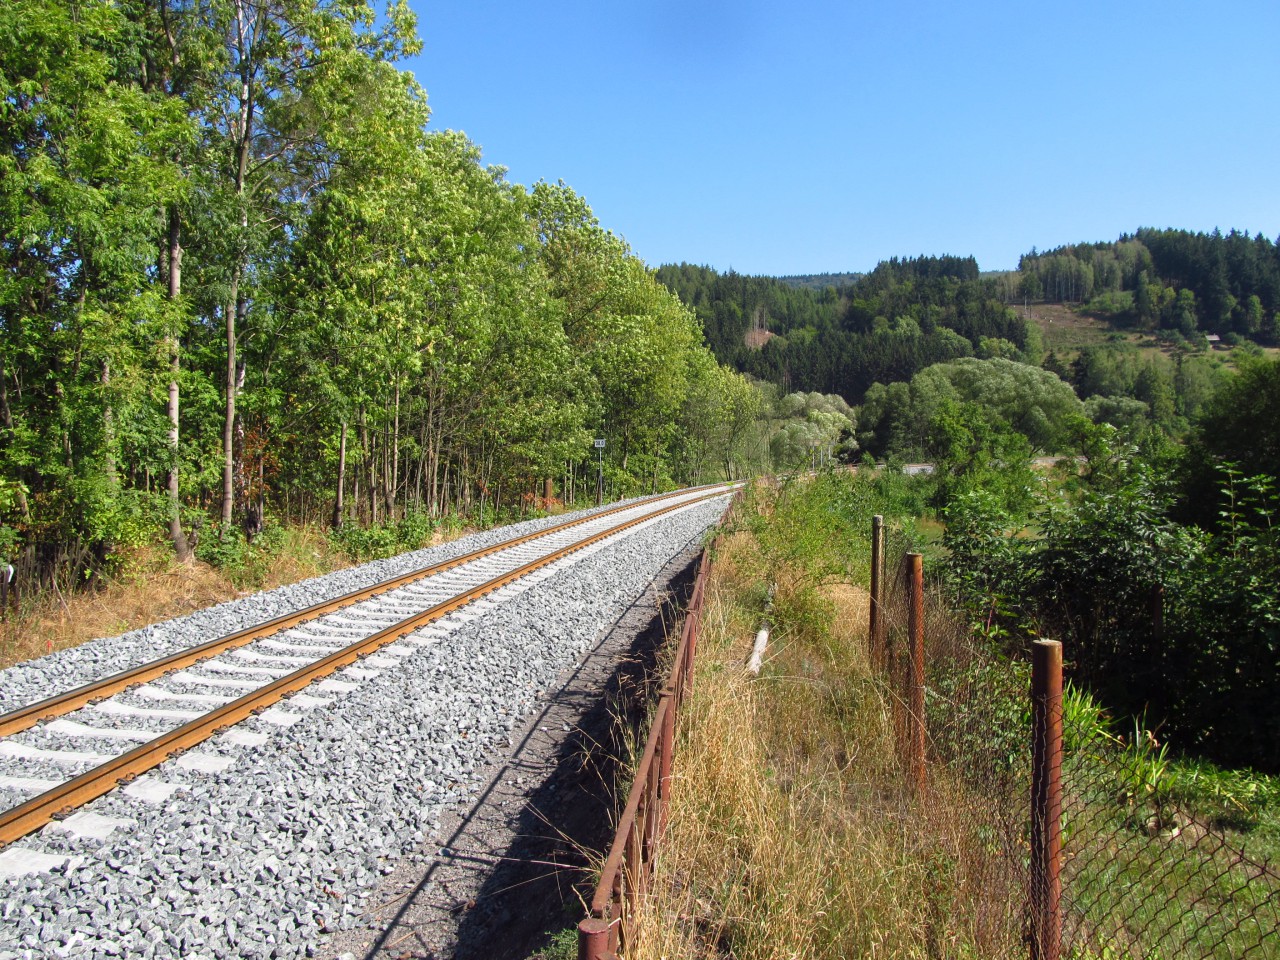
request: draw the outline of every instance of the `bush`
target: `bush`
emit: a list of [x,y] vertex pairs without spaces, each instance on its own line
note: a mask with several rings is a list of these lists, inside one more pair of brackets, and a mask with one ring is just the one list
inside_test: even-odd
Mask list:
[[409,513],[403,518],[390,524],[379,524],[366,527],[348,523],[336,530],[331,530],[328,535],[331,542],[354,561],[361,562],[377,559],[384,559],[411,550],[419,549],[429,544],[438,525],[426,512],[415,511]]
[[281,554],[286,538],[286,532],[280,524],[268,521],[261,533],[250,543],[238,528],[222,534],[211,525],[198,532],[194,554],[198,559],[220,570],[239,588],[260,588],[266,580],[272,561]]

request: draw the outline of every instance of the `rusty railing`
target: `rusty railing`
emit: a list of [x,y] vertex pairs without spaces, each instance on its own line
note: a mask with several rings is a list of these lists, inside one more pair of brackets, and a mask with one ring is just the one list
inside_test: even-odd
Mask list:
[[676,717],[690,686],[713,543],[703,551],[672,666],[658,700],[640,763],[599,881],[590,904],[590,915],[579,923],[579,960],[613,960],[626,942],[631,911],[645,895],[656,846],[664,830],[668,805],[676,728]]

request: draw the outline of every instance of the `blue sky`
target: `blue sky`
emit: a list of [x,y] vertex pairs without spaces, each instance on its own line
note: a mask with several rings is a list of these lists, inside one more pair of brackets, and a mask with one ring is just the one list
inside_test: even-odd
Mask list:
[[643,0],[634,3],[486,0],[410,0],[418,15],[424,53],[407,64],[428,92],[433,127],[463,130],[517,183],[562,179],[587,199],[604,226],[623,236],[650,266],[682,260],[755,275],[863,271],[890,255],[973,254],[983,269],[1013,268],[1022,252],[1069,242],[1107,240],[1142,226],[1280,233],[1280,2],[1002,2],[755,2]]

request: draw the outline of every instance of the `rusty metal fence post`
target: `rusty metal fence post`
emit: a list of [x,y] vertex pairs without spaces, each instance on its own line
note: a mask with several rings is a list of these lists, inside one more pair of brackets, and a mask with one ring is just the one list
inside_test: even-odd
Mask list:
[[885,542],[884,519],[882,515],[874,515],[872,525],[869,619],[869,644],[872,664],[876,669],[883,670],[887,667],[887,654],[884,643],[884,554]]
[[909,653],[907,658],[908,736],[907,750],[908,768],[912,785],[917,793],[923,793],[926,787],[926,740],[924,678],[924,608],[922,555],[918,553],[907,553],[909,600],[908,615]]
[[1033,762],[1031,798],[1031,848],[1030,895],[1031,921],[1031,960],[1059,960],[1061,948],[1061,822],[1062,800],[1061,777],[1062,743],[1062,646],[1058,641],[1037,640],[1033,645],[1032,684]]
[[676,728],[675,724],[678,700],[676,692],[672,691],[667,694],[668,700],[668,708],[663,715],[661,739],[659,754],[659,775],[657,783],[658,797],[658,835],[664,833],[666,828],[670,798]]
[[612,952],[609,941],[612,925],[610,921],[593,917],[588,917],[579,922],[578,960],[593,960],[607,956]]

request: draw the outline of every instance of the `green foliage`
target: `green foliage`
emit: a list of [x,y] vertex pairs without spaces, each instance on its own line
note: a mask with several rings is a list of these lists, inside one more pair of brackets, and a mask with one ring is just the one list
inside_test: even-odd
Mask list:
[[768,581],[776,582],[785,577],[799,577],[812,586],[847,577],[857,552],[853,548],[855,537],[864,536],[853,526],[850,515],[847,479],[831,473],[819,475],[811,481],[785,481],[773,502],[771,515],[752,514],[752,531],[766,560]]
[[1018,535],[1019,529],[1005,502],[995,493],[980,489],[972,489],[955,494],[941,513],[946,525],[944,544],[948,551],[947,570],[974,632],[1007,649],[1011,640],[1019,640],[1033,625],[1027,622],[1021,606],[1024,572],[1032,542]]
[[430,544],[437,523],[427,514],[422,512],[411,512],[395,523],[362,526],[353,524],[345,524],[340,528],[329,532],[328,536],[332,543],[356,562],[387,558],[406,551],[419,549]]
[[[854,402],[872,383],[905,380],[928,365],[974,354],[985,337],[990,351],[1021,356],[1038,363],[1042,346],[1032,326],[1003,304],[995,280],[980,278],[973,258],[925,257],[908,260],[892,259],[846,285],[813,289],[770,278],[724,274],[687,264],[662,266],[657,276],[698,314],[715,357],[741,371],[787,390],[832,392]],[[765,332],[774,335],[761,346],[747,346],[748,335],[756,345]]]
[[[931,511],[930,505],[935,498],[936,480],[929,474],[907,475],[902,471],[902,460],[888,459],[883,469],[877,469],[874,460],[867,454],[859,465],[856,490],[868,489],[867,497],[880,505],[879,511],[885,515],[897,517],[901,521],[908,521],[928,515]],[[878,511],[871,510],[867,516]]]
[[1087,689],[1069,681],[1064,684],[1062,703],[1063,748],[1066,753],[1074,754],[1087,749],[1095,743],[1112,739],[1111,720],[1104,707]]
[[1254,236],[1234,230],[1225,235],[1216,230],[1209,234],[1177,230],[1142,229],[1113,243],[1068,245],[1044,253],[1031,252],[1020,259],[1021,292],[1032,300],[1088,302],[1087,310],[1119,324],[1135,323],[1145,329],[1157,324],[1188,338],[1200,330],[1221,334],[1235,333],[1245,337],[1268,337],[1267,322],[1280,308],[1280,247],[1261,234]]
[[857,445],[853,437],[855,413],[840,397],[815,393],[806,394],[797,392],[780,398],[773,411],[777,421],[770,440],[771,460],[777,469],[787,470],[830,463],[836,458],[844,459],[853,453]]
[[1083,308],[1090,314],[1106,317],[1112,324],[1126,324],[1137,318],[1133,292],[1109,290],[1093,297]]
[[21,534],[14,528],[4,524],[0,524],[0,564],[9,564],[16,560],[22,541]]
[[958,599],[978,631],[1000,644],[1030,632],[1062,639],[1072,673],[1114,711],[1136,715],[1149,708],[1174,744],[1233,765],[1250,764],[1267,771],[1280,769],[1280,716],[1272,687],[1280,666],[1280,546],[1277,536],[1275,480],[1227,468],[1223,485],[1224,511],[1213,536],[1171,520],[1172,491],[1148,459],[1104,427],[1083,432],[1085,459],[1081,475],[1063,487],[1063,494],[1021,514],[992,486],[955,492],[945,506],[949,578]]
[[[7,256],[0,297],[0,517],[36,556],[57,555],[70,543],[99,563],[182,516],[208,558],[228,569],[251,569],[255,554],[230,528],[257,529],[261,510],[329,516],[342,456],[346,510],[368,533],[343,532],[350,553],[370,557],[421,543],[430,524],[422,517],[384,527],[411,502],[429,513],[525,511],[548,477],[578,484],[595,459],[590,439],[605,436],[612,489],[624,494],[747,471],[760,396],[743,378],[717,366],[696,319],[565,184],[512,185],[460,132],[428,132],[426,93],[394,64],[421,47],[408,5],[290,1],[268,4],[18,0],[0,9],[0,90],[0,221]],[[210,537],[195,503],[223,516],[221,535]],[[155,496],[173,471],[177,489],[167,502]]]
[[1188,443],[1181,479],[1184,493],[1179,515],[1211,529],[1218,527],[1229,496],[1221,483],[1221,464],[1232,463],[1242,476],[1280,478],[1280,361],[1248,357],[1241,363],[1238,373],[1201,406],[1200,414]]
[[1166,790],[1171,801],[1209,823],[1241,830],[1255,829],[1264,819],[1272,820],[1280,806],[1280,778],[1266,776],[1249,769],[1224,769],[1201,759],[1183,758],[1172,763],[1165,774]]
[[278,555],[283,543],[283,531],[268,533],[272,529],[269,525],[251,544],[239,530],[230,530],[223,537],[210,527],[208,534],[198,537],[195,554],[198,559],[219,569],[240,589],[257,588],[263,586],[271,561]]
[[1195,671],[1172,677],[1170,728],[1208,756],[1231,765],[1251,764],[1269,772],[1280,771],[1280,714],[1274,693],[1274,679],[1280,672],[1280,534],[1277,530],[1276,480],[1270,475],[1248,476],[1229,464],[1225,469],[1219,501],[1224,504],[1218,528],[1187,574],[1184,588],[1170,598],[1170,657],[1191,658]]
[[1031,715],[1027,692],[1030,681],[1029,665],[1024,662],[996,657],[979,657],[960,669],[935,669],[930,676],[926,708],[928,728],[932,732],[931,741],[939,756],[955,763],[955,769],[972,772],[983,779],[979,786],[991,790],[993,777],[1002,783],[1025,783],[1029,770],[1028,743],[1031,731]]
[[930,366],[916,374],[908,384],[874,385],[868,390],[860,414],[863,445],[874,452],[931,458],[948,456],[955,449],[956,437],[950,426],[959,419],[987,423],[984,433],[1020,433],[1032,448],[1051,452],[1063,449],[1067,439],[1062,426],[1083,410],[1071,388],[1049,371],[1006,359],[981,360],[969,358]]
[[546,947],[542,949],[540,956],[545,960],[574,960],[578,955],[578,945],[579,935],[576,927],[569,927],[558,931],[552,935]]
[[[1159,355],[1152,357],[1126,345],[1084,348],[1071,366],[1070,379],[1080,396],[1086,398],[1086,409],[1094,422],[1107,422],[1119,427],[1136,426],[1146,419],[1171,435],[1178,436],[1186,431],[1187,419],[1196,415],[1207,401],[1226,381],[1229,375],[1223,363],[1216,357],[1189,355],[1183,350],[1172,360]],[[1133,399],[1145,405],[1145,411],[1132,405]]]
[[1167,828],[1166,807],[1169,801],[1169,773],[1171,762],[1167,743],[1160,743],[1145,725],[1145,717],[1134,717],[1131,722],[1131,730],[1128,738],[1118,738],[1122,748],[1120,756],[1112,761],[1112,768],[1119,782],[1118,801],[1126,811],[1126,822],[1129,826],[1151,832]]
[[71,482],[70,488],[79,512],[78,535],[85,542],[105,545],[108,553],[125,551],[153,541],[165,515],[166,506],[161,496],[138,490],[118,489],[95,476]]

